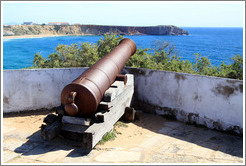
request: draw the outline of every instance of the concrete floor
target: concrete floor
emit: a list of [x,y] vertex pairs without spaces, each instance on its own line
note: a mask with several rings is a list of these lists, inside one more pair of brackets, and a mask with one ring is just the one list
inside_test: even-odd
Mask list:
[[51,141],[45,141],[41,139],[40,127],[44,118],[50,112],[45,111],[41,112],[5,115],[3,119],[3,149],[2,162],[7,163],[242,163],[244,162],[243,155],[243,138],[197,126],[189,125],[176,121],[167,120],[159,116],[143,113],[140,115],[140,119],[132,123],[127,123],[116,127],[117,134],[115,139],[102,145],[97,145],[92,151],[87,152],[80,148],[67,143],[62,137],[58,137]]

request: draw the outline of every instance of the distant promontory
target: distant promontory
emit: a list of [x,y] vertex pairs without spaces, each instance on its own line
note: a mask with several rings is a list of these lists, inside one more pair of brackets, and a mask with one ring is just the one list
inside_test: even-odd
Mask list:
[[188,31],[186,31],[176,26],[171,25],[151,26],[116,26],[96,25],[14,25],[10,26],[4,26],[3,29],[3,36],[7,36],[34,35],[102,35],[108,33],[112,33],[120,35],[189,35]]

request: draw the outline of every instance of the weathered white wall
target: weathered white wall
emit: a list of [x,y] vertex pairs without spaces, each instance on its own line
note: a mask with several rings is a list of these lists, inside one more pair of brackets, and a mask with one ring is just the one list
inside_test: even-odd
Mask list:
[[86,68],[70,68],[68,69],[41,69],[35,70],[37,69],[25,70],[3,70],[3,113],[14,112],[40,109],[43,108],[51,108],[60,105],[60,94],[62,90],[66,85],[70,83],[82,73]]
[[[135,97],[143,108],[154,109],[157,114],[167,114],[175,116],[178,120],[191,123],[194,123],[207,126],[207,127],[222,130],[232,131],[238,133],[242,133],[243,123],[243,81],[231,79],[197,75],[178,73],[175,72],[159,71],[144,69],[138,69],[130,68],[126,69],[126,73],[130,73],[134,74],[135,80]],[[152,107],[148,107],[149,104]]]
[[[142,108],[147,108],[149,112],[155,111],[158,114],[168,114],[176,117],[178,120],[186,122],[200,124],[215,129],[232,131],[241,134],[243,126],[243,81],[230,79],[204,76],[186,74],[171,72],[132,68],[124,68],[123,72],[134,74],[135,89],[134,96],[135,105],[142,106]],[[65,85],[69,84],[73,80],[79,76],[87,68],[71,68],[67,69],[56,69],[22,70],[3,70],[3,113],[40,109],[43,108],[51,108],[60,105],[60,94]]]

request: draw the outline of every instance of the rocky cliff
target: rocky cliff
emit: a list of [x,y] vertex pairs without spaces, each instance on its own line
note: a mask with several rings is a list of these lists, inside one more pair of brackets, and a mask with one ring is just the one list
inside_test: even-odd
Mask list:
[[21,35],[74,35],[102,35],[106,33],[114,33],[122,35],[189,35],[188,31],[186,31],[178,27],[174,26],[141,26],[143,27],[137,26],[113,26],[93,25],[15,25],[11,26],[4,26],[3,29],[3,36],[14,35],[14,36]]

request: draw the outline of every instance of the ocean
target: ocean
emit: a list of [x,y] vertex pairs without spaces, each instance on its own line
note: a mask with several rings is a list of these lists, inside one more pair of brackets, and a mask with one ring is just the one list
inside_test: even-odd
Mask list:
[[[188,60],[194,63],[195,57],[194,53],[200,54],[209,58],[211,63],[216,66],[221,64],[222,60],[227,64],[232,64],[231,57],[238,54],[243,56],[243,28],[183,28],[184,30],[188,30],[190,34],[187,36],[157,36],[153,35],[135,36],[124,36],[125,38],[129,38],[133,40],[136,44],[138,48],[153,48],[154,42],[163,40],[169,42],[174,45],[178,56],[180,56],[182,60]],[[32,65],[35,53],[39,52],[43,57],[48,57],[48,55],[54,52],[57,45],[60,44],[70,45],[70,44],[87,42],[91,43],[95,43],[104,36],[61,36],[57,37],[30,38],[14,39],[3,39],[3,70],[12,69],[20,69],[28,67]]]

